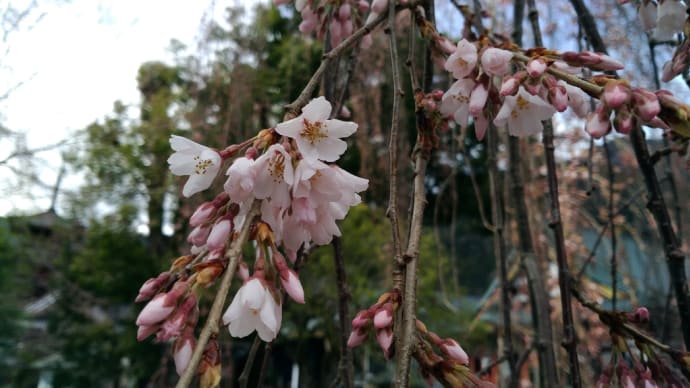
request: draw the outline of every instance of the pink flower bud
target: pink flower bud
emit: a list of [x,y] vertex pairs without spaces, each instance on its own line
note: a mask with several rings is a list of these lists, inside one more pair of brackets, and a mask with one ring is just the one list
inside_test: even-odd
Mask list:
[[208,227],[197,226],[196,228],[192,230],[192,231],[187,238],[187,242],[196,246],[202,247],[201,246],[205,245],[208,236],[210,232],[210,228]]
[[628,103],[631,98],[630,87],[621,82],[615,81],[609,81],[604,88],[601,98],[604,103],[609,108],[614,110],[619,108],[623,105]]
[[213,250],[222,249],[226,244],[232,232],[233,228],[233,221],[229,218],[224,218],[215,224],[212,229],[207,239],[206,243],[208,250]]
[[348,339],[347,345],[350,349],[351,348],[358,346],[364,342],[366,340],[367,336],[367,331],[360,328],[352,331]]
[[365,0],[360,0],[358,1],[357,1],[356,5],[359,11],[363,13],[369,10],[370,6],[370,4]]
[[653,119],[645,123],[647,125],[651,127],[659,128],[667,131],[671,129],[670,128],[663,120],[658,117],[654,117]]
[[154,294],[158,292],[161,287],[168,281],[170,277],[170,273],[167,271],[161,273],[158,277],[149,279],[142,285],[136,298],[134,302],[139,302],[147,300],[151,298]]
[[370,323],[371,319],[371,315],[369,311],[367,310],[362,310],[357,313],[357,315],[353,318],[352,323],[353,328],[361,328],[365,327]]
[[449,338],[442,341],[439,347],[442,353],[443,353],[451,359],[460,363],[464,365],[469,365],[469,358],[467,354],[464,350],[455,340]]
[[613,125],[617,132],[624,134],[628,134],[633,128],[635,124],[635,118],[626,106],[618,111],[616,113],[613,121]]
[[526,77],[526,71],[521,71],[512,75],[514,76],[504,78],[499,92],[501,96],[513,95],[517,93],[518,89],[522,82]]
[[342,26],[339,20],[335,19],[333,19],[330,24],[329,26],[330,38],[332,47],[336,47],[342,40]]
[[346,107],[348,106],[343,105],[341,108],[341,110],[339,115],[342,119],[346,119],[346,120],[351,118],[351,111]]
[[445,92],[442,90],[438,89],[431,91],[432,98],[437,101],[441,101],[443,96]]
[[374,316],[374,327],[377,329],[382,329],[391,326],[393,322],[393,307],[391,303],[385,303],[381,308],[377,310]]
[[170,339],[170,338],[179,336],[187,321],[192,309],[195,309],[197,305],[197,298],[192,294],[185,299],[185,300],[174,312],[173,314],[164,321],[159,332],[156,339],[160,342],[164,342]]
[[487,85],[480,81],[474,88],[471,93],[469,103],[469,113],[474,116],[477,116],[482,113],[482,111],[486,103],[488,96],[488,89]]
[[632,88],[632,97],[635,114],[646,122],[651,120],[660,113],[661,109],[657,96],[651,91],[641,88]]
[[173,306],[177,305],[178,300],[185,294],[186,294],[189,289],[189,281],[182,280],[178,280],[177,282],[173,284],[172,288],[165,294],[165,298],[163,302],[166,306]]
[[547,67],[547,65],[545,61],[539,58],[528,61],[527,65],[526,70],[529,76],[535,78],[541,77],[545,71]]
[[437,42],[440,49],[447,54],[453,54],[456,50],[456,45],[451,41],[445,37],[441,36],[439,36],[436,41]]
[[137,340],[140,341],[144,340],[146,338],[160,329],[160,325],[155,324],[157,325],[140,325],[138,326],[137,335]]
[[289,269],[280,275],[281,284],[283,288],[290,297],[296,302],[301,304],[305,303],[304,295],[304,291],[298,276],[296,272],[290,269]]
[[389,328],[380,329],[376,331],[376,340],[386,356],[392,343],[393,337],[393,333],[392,328],[388,327]]
[[165,304],[166,294],[161,293],[156,295],[141,311],[135,323],[140,326],[150,326],[159,323],[169,316],[175,308],[175,306]]
[[373,0],[371,4],[371,12],[379,14],[383,12],[387,9],[388,5],[388,0]]
[[[184,372],[189,364],[195,345],[195,340],[192,335],[184,335],[176,341],[173,352],[173,356],[177,373],[181,376]],[[187,331],[184,332],[187,334]]]
[[349,19],[351,15],[351,4],[346,2],[341,5],[338,10],[338,17],[342,20]]
[[189,224],[193,227],[196,227],[207,221],[216,211],[216,207],[210,202],[205,202],[198,207],[190,218]]
[[485,134],[488,127],[488,121],[487,117],[483,114],[480,114],[475,118],[474,123],[475,132],[476,136],[479,141],[483,140]]
[[645,323],[649,322],[650,317],[650,313],[646,307],[640,307],[635,310],[635,311],[633,315],[634,319],[635,322],[640,323]]
[[341,21],[342,33],[342,38],[344,39],[348,37],[353,34],[354,26],[352,20],[353,19],[349,19]]
[[513,56],[512,52],[505,50],[491,47],[485,50],[481,56],[481,64],[484,71],[491,75],[502,76],[510,71],[510,62]]
[[568,98],[567,91],[565,87],[561,85],[557,85],[549,89],[548,93],[548,97],[549,101],[552,105],[558,112],[562,112],[566,110],[568,106]]
[[585,125],[585,131],[595,138],[600,138],[604,136],[609,133],[611,128],[609,116],[610,116],[610,111],[601,104],[599,104],[594,112],[590,113],[587,118]]

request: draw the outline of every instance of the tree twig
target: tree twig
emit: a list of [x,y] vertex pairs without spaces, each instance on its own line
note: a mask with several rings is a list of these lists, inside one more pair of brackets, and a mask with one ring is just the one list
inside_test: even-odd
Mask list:
[[244,223],[238,235],[226,252],[225,256],[229,261],[204,326],[200,334],[188,365],[177,384],[175,388],[184,388],[189,387],[196,372],[204,350],[210,337],[218,333],[219,326],[219,322],[225,300],[229,291],[242,249],[249,236],[249,231],[254,219],[258,212],[258,201],[255,201],[247,215]]
[[352,349],[346,345],[347,343],[351,329],[351,324],[349,318],[348,307],[351,296],[347,285],[347,281],[344,263],[343,251],[341,238],[336,236],[331,243],[333,247],[337,287],[338,291],[338,306],[340,326],[339,328],[340,334],[340,357],[338,369],[338,373],[342,382],[344,387],[351,388],[354,386],[354,377],[352,353]]
[[241,388],[246,388],[248,384],[253,364],[257,354],[258,349],[262,341],[257,334],[255,337],[251,347],[246,361],[242,371],[238,379],[238,382]]

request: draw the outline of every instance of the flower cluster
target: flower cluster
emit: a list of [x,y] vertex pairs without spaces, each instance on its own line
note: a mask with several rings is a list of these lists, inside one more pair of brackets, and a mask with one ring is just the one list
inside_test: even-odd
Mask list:
[[[318,39],[323,39],[327,32],[330,40],[331,47],[335,47],[352,34],[355,29],[360,27],[365,16],[371,7],[371,12],[366,20],[367,24],[388,6],[388,0],[375,0],[370,4],[365,0],[344,0],[335,2],[320,0],[294,0],[295,9],[301,14],[302,20],[298,29],[305,34],[316,33]],[[371,45],[372,41],[371,36],[367,35],[359,44],[365,48]],[[293,0],[274,0],[274,4],[278,5],[291,3]]]
[[[652,388],[657,387],[679,387],[684,386],[684,380],[676,369],[670,366],[669,360],[664,356],[659,354],[652,345],[637,333],[645,329],[650,320],[649,311],[644,307],[639,307],[632,313],[620,313],[600,312],[606,316],[601,318],[609,324],[612,343],[612,352],[609,363],[605,366],[598,380],[598,387],[635,387],[640,386]],[[673,352],[674,359],[685,375],[689,370],[687,363],[690,357],[686,352]]]
[[372,326],[376,331],[376,340],[383,352],[386,359],[390,359],[392,352],[393,333],[395,312],[400,305],[400,293],[395,290],[381,295],[376,303],[365,310],[358,312],[352,322],[352,331],[347,343],[348,347],[355,347],[361,344],[365,341]]
[[[136,298],[137,302],[149,300],[137,319],[139,341],[153,334],[158,342],[174,340],[173,354],[177,371],[181,374],[188,366],[195,343],[194,328],[198,319],[198,290],[213,284],[228,267],[228,248],[240,229],[251,227],[251,237],[256,243],[256,256],[252,272],[240,256],[236,270],[243,283],[222,317],[232,336],[244,337],[255,331],[263,341],[272,341],[279,334],[282,318],[282,291],[297,303],[304,303],[304,291],[297,272],[289,266],[284,254],[294,263],[299,249],[310,244],[326,244],[341,233],[335,221],[343,219],[351,206],[361,203],[359,193],[367,188],[368,180],[353,175],[333,164],[346,151],[347,143],[342,139],[356,132],[356,123],[330,119],[332,105],[321,96],[305,105],[301,115],[260,132],[253,138],[218,151],[179,136],[172,136],[170,142],[174,152],[168,160],[172,174],[190,176],[183,188],[183,195],[190,196],[211,187],[224,162],[234,157],[226,172],[227,178],[220,193],[212,200],[201,204],[190,217],[189,224],[193,229],[186,238],[191,246],[191,254],[176,259],[169,270],[145,282]],[[212,341],[207,346],[198,372],[211,381],[219,377],[220,360],[217,356],[217,345]],[[250,209],[259,207],[259,216],[250,218]],[[243,156],[235,157],[243,149]]]

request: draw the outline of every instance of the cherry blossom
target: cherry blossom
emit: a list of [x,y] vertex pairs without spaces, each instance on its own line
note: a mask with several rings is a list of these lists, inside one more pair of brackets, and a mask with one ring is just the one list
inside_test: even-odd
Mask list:
[[491,75],[500,76],[507,74],[510,70],[510,62],[513,56],[512,52],[505,50],[491,47],[486,49],[481,56],[481,61],[482,69],[487,73]]
[[454,52],[450,55],[445,63],[444,67],[447,71],[452,72],[454,77],[458,79],[464,78],[474,70],[476,66],[478,57],[476,46],[465,39],[458,42],[457,47]]
[[274,205],[284,207],[288,206],[290,201],[289,192],[289,185],[293,184],[294,171],[291,157],[282,145],[274,144],[268,148],[266,152],[257,159],[255,164],[256,172],[256,180],[254,183],[254,196],[259,199],[265,199],[270,198]]
[[254,160],[244,157],[236,158],[228,169],[226,174],[228,177],[224,185],[224,190],[230,197],[233,202],[240,203],[252,196],[257,174],[257,169],[254,168],[255,162]]
[[202,145],[180,136],[172,135],[170,139],[171,146],[176,152],[171,155],[167,160],[170,166],[171,172],[175,175],[190,175],[183,189],[183,196],[188,197],[209,187],[219,171],[222,159],[218,152],[208,147]]
[[323,97],[319,97],[309,102],[303,109],[300,116],[277,125],[275,130],[280,134],[295,139],[300,152],[304,158],[315,159],[331,162],[337,160],[347,148],[347,144],[339,138],[347,137],[357,130],[357,124],[334,119],[329,119],[332,108],[331,104]]
[[514,136],[527,136],[540,133],[543,128],[541,121],[551,118],[556,111],[552,106],[540,98],[527,93],[523,87],[520,87],[516,96],[506,96],[503,104],[493,122],[498,126],[508,125],[509,133]]
[[461,79],[456,81],[442,97],[440,112],[444,115],[453,115],[454,120],[462,127],[467,127],[469,116],[469,107],[470,97],[476,83],[471,79]]
[[244,338],[256,330],[260,338],[265,342],[269,342],[275,339],[280,328],[282,317],[281,305],[275,298],[269,289],[257,278],[252,278],[241,287],[236,294],[232,302],[222,317],[224,324],[228,325],[230,334],[234,337]]

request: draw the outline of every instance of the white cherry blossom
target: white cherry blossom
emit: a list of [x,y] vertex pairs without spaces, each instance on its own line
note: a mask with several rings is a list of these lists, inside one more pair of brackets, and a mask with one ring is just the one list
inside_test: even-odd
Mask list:
[[653,36],[655,40],[672,40],[675,34],[681,32],[685,23],[686,17],[686,5],[682,1],[676,0],[662,0],[657,8],[657,12],[656,27]]
[[228,325],[230,334],[234,337],[244,338],[256,330],[260,338],[265,342],[269,342],[276,338],[281,325],[282,315],[281,304],[277,302],[273,295],[262,282],[257,278],[252,278],[239,289],[232,302],[222,317],[224,324]]
[[508,125],[510,135],[517,136],[527,136],[540,133],[543,129],[542,120],[550,119],[556,111],[552,106],[537,96],[531,95],[521,86],[515,96],[506,96],[503,104],[493,122],[498,126]]
[[170,144],[175,152],[167,160],[170,166],[170,171],[177,176],[190,175],[183,189],[183,196],[188,197],[200,191],[207,189],[211,184],[219,171],[222,161],[220,154],[216,151],[212,149],[180,136],[172,135],[170,139]]
[[469,116],[469,105],[471,93],[477,83],[474,80],[465,78],[456,81],[442,97],[441,106],[440,110],[442,114],[447,116],[452,115],[456,122],[462,127],[467,127]]
[[346,137],[354,133],[357,128],[357,124],[329,118],[332,110],[331,104],[323,97],[319,97],[309,102],[303,109],[300,116],[277,125],[275,130],[280,134],[295,139],[299,150],[305,159],[318,159],[330,162],[337,160],[347,148],[347,144],[341,138]]
[[282,145],[274,144],[268,148],[266,152],[257,159],[254,166],[256,170],[256,179],[254,183],[254,196],[259,199],[269,199],[273,202],[275,206],[288,206],[290,201],[289,192],[289,186],[292,185],[294,177],[294,171],[291,157]]
[[465,39],[458,42],[457,47],[454,52],[450,55],[445,63],[444,67],[447,71],[452,72],[454,77],[457,79],[463,78],[470,74],[476,67],[478,57],[477,53],[477,49],[475,45]]
[[224,185],[224,189],[232,201],[238,203],[252,197],[254,187],[256,179],[257,171],[254,167],[255,161],[245,157],[241,157],[236,159],[228,169],[226,174],[228,178]]

